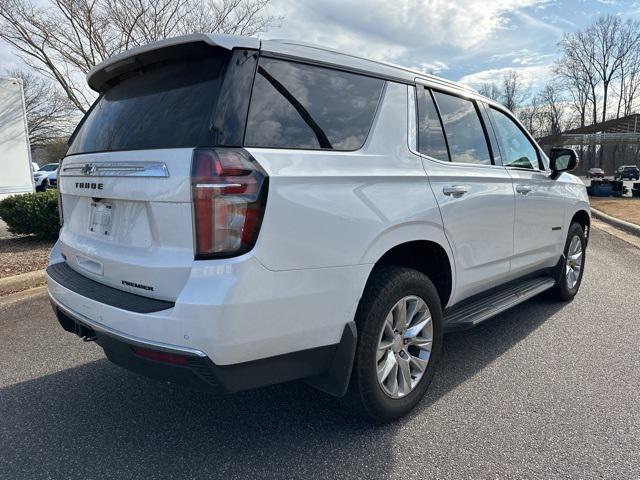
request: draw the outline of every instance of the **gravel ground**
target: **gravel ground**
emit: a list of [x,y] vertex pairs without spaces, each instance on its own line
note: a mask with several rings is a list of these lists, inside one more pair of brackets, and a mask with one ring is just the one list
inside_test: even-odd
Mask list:
[[525,303],[469,331],[445,336],[443,361],[425,401],[407,419],[380,428],[360,421],[333,399],[296,382],[223,397],[185,391],[132,374],[109,363],[97,345],[84,343],[57,325],[44,294],[0,307],[0,479],[11,479],[248,478],[355,479],[366,478],[587,478],[640,479],[640,326],[636,301],[640,287],[640,250],[595,228],[587,253],[586,273],[579,296],[571,303],[561,304],[540,297]]
[[49,252],[55,242],[50,240],[40,240],[31,236],[11,236],[4,238],[0,238],[0,278],[7,277],[20,274],[42,269],[46,267]]

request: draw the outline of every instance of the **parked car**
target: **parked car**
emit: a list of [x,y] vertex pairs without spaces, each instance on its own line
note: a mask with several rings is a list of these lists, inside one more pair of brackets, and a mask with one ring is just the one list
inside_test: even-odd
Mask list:
[[37,191],[44,191],[47,187],[56,185],[58,163],[50,163],[46,164],[37,171],[33,173],[34,184]]
[[590,168],[587,173],[587,178],[604,178],[605,176],[604,170],[600,168],[594,167],[595,168]]
[[444,332],[468,328],[546,290],[563,300],[572,300],[581,285],[590,221],[589,205],[583,181],[568,173],[578,163],[574,150],[555,149],[548,158],[509,110],[467,87],[412,70],[292,42],[217,35],[191,35],[133,49],[95,67],[86,78],[100,98],[76,129],[59,175],[63,225],[47,269],[48,292],[62,328],[90,341],[95,339],[114,363],[148,376],[229,392],[299,379],[335,396],[350,392],[360,411],[378,421],[388,421],[404,415],[420,401],[433,377],[442,346]]
[[618,168],[615,175],[615,179],[624,180],[624,179],[635,180],[640,180],[640,169],[636,166],[622,166]]

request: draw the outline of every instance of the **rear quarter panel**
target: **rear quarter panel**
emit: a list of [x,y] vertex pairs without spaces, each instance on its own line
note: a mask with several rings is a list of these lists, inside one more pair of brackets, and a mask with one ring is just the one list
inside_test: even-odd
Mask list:
[[401,243],[414,240],[432,240],[449,250],[443,231],[440,214],[419,157],[409,151],[407,140],[407,89],[405,85],[388,82],[365,146],[356,152],[346,152],[264,149],[248,149],[270,175],[269,195],[262,230],[254,251],[257,258],[269,269],[278,270],[333,267],[360,264],[373,264],[389,249]]

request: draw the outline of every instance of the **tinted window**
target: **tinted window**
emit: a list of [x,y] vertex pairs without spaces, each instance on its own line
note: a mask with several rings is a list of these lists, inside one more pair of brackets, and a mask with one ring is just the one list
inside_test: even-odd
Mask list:
[[170,61],[150,66],[121,80],[102,95],[86,117],[77,132],[68,153],[73,154],[89,152],[117,150],[189,147],[211,144],[211,125],[213,109],[216,102],[226,57],[208,56]]
[[370,129],[383,86],[382,80],[320,67],[264,58],[259,63],[250,105],[245,141],[246,146],[318,149],[356,150],[362,146]]
[[480,119],[474,102],[455,96],[439,92],[433,92],[438,106],[447,138],[452,161],[462,163],[491,164],[491,158]]
[[418,151],[433,158],[444,161],[449,161],[449,156],[445,139],[440,120],[430,91],[427,88],[417,87],[418,99]]
[[498,139],[500,147],[503,165],[508,166],[521,168],[536,169],[538,166],[538,160],[537,151],[527,137],[515,122],[505,114],[492,108],[490,110]]
[[38,170],[41,171],[53,171],[57,170],[58,166],[58,164],[47,164]]

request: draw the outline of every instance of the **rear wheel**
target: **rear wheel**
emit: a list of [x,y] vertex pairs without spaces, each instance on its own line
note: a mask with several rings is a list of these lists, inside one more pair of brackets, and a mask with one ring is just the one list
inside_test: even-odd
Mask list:
[[423,397],[433,377],[442,342],[442,311],[437,291],[427,276],[413,269],[387,266],[375,270],[361,300],[356,317],[358,329],[358,343],[350,391],[350,395],[356,408],[374,421],[383,422],[394,420],[408,413]]
[[552,291],[555,297],[561,300],[566,301],[572,300],[577,293],[581,283],[584,270],[585,260],[585,252],[586,242],[582,226],[575,221],[570,227],[566,242],[563,256],[556,280],[556,284]]

